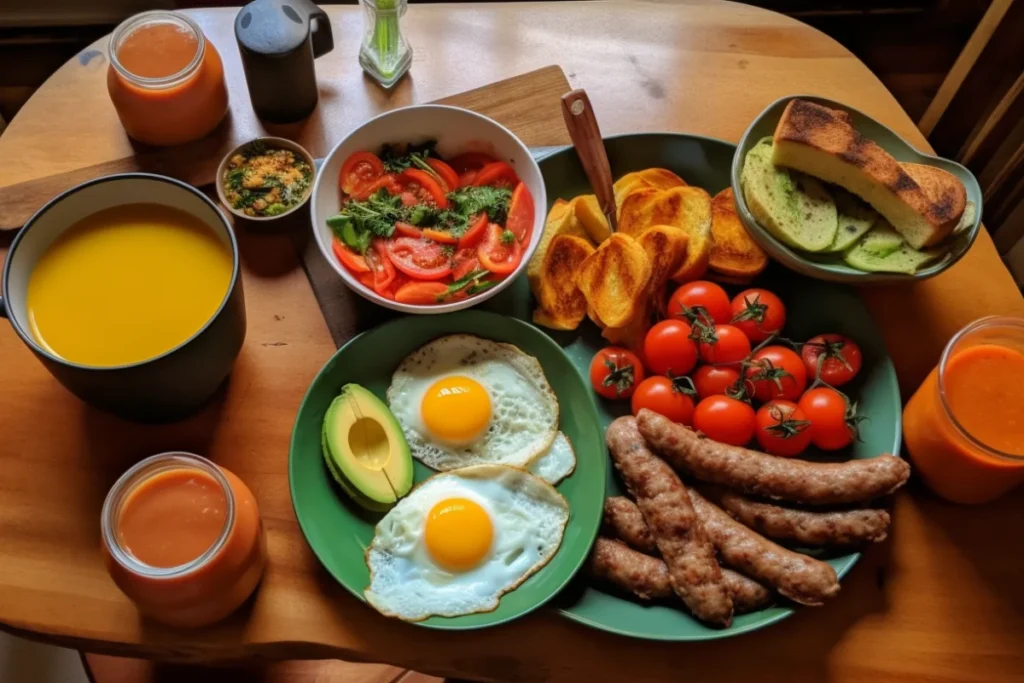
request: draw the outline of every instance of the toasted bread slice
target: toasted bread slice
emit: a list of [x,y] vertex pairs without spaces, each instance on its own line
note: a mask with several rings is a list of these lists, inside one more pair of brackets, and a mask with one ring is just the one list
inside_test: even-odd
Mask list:
[[684,230],[688,235],[687,253],[683,261],[672,276],[674,280],[682,282],[698,279],[706,271],[712,245],[711,228],[711,198],[701,187],[681,186],[666,190],[658,190],[651,188],[636,190],[627,195],[621,208],[618,228],[620,232],[636,236],[653,225],[667,225]]
[[536,297],[539,305],[533,317],[535,323],[554,329],[565,330],[576,329],[586,315],[587,301],[577,286],[575,281],[580,265],[596,250],[587,239],[562,233],[552,239],[543,261]]
[[944,212],[946,211],[958,217],[953,232],[958,226],[967,210],[967,198],[966,189],[961,181],[953,174],[943,169],[930,165],[901,162],[901,166],[904,170],[921,188],[929,199]]
[[749,234],[737,214],[732,187],[723,190],[713,197],[711,204],[712,221],[711,230],[713,241],[709,257],[709,269],[716,273],[748,281],[762,272],[768,266],[768,256]]
[[614,233],[590,256],[582,263],[578,271],[576,283],[599,318],[607,326],[620,327],[626,324],[633,316],[646,294],[652,268],[644,250],[632,237],[621,233]]
[[941,248],[934,248],[919,250],[912,248],[884,217],[880,217],[877,223],[852,247],[844,253],[843,258],[848,265],[867,272],[887,272],[913,274],[921,267],[942,258],[947,252]]
[[574,201],[576,217],[592,241],[596,244],[600,244],[610,235],[611,231],[607,218],[601,210],[598,200],[594,194],[578,196]]
[[552,241],[556,236],[565,234],[587,239],[587,234],[576,218],[573,203],[575,199],[571,202],[556,200],[549,212],[543,233],[539,241],[538,245],[527,266],[527,276],[532,292],[537,296],[540,284],[540,279],[544,258]]
[[[794,99],[787,106],[775,130],[772,160],[775,164],[798,170],[847,189],[866,201],[888,220],[912,247],[919,249],[939,242],[949,235],[959,221],[964,205],[951,201],[934,201],[910,172],[877,144],[860,134],[853,126],[849,114],[807,101]],[[926,182],[936,182],[942,185],[962,184],[951,174],[949,178],[932,176]],[[931,190],[936,196],[945,197],[956,191],[950,187]]]
[[631,192],[638,189],[669,189],[688,185],[685,181],[676,174],[666,169],[660,168],[651,168],[628,173],[613,184],[616,205],[620,210],[625,197]]
[[836,204],[837,216],[837,230],[832,243],[823,251],[828,252],[837,252],[846,250],[864,235],[875,224],[879,217],[878,213],[855,195],[837,187],[832,187],[832,195]]
[[763,138],[748,151],[741,174],[741,184],[748,207],[758,223],[777,239],[794,248],[814,252],[823,251],[833,242],[837,228],[837,216],[834,201],[822,183],[808,176],[772,164],[772,143],[770,138]]

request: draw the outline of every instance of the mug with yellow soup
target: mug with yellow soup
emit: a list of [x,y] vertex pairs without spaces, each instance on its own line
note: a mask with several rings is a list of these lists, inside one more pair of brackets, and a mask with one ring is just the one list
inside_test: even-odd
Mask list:
[[180,418],[198,409],[226,378],[243,342],[246,323],[237,244],[227,219],[210,199],[187,184],[158,175],[135,173],[104,177],[84,183],[56,197],[33,216],[16,237],[8,253],[3,273],[3,315],[9,318],[18,335],[60,382],[83,400],[127,418],[162,421]]

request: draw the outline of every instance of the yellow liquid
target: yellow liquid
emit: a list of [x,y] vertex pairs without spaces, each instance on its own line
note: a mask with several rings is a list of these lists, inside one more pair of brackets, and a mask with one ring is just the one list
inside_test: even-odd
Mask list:
[[174,348],[199,331],[218,309],[229,288],[233,266],[230,250],[204,223],[184,211],[157,204],[131,204],[108,208],[83,219],[64,232],[43,254],[29,278],[27,303],[31,332],[40,345],[55,355],[75,363],[94,366],[115,366],[148,360]]

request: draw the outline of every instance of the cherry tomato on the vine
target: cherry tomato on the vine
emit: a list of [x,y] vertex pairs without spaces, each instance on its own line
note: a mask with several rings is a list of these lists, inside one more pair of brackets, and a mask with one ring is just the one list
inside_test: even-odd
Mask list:
[[669,375],[683,375],[689,373],[696,364],[698,355],[696,346],[691,337],[692,329],[688,323],[676,319],[667,319],[656,324],[648,331],[643,343],[643,352],[648,368],[653,374]]
[[803,345],[801,354],[809,377],[814,378],[820,373],[821,380],[833,386],[840,386],[852,380],[859,373],[862,363],[862,355],[860,347],[852,340],[842,335],[833,333],[815,336]]
[[713,364],[737,366],[748,357],[751,351],[750,341],[739,329],[731,325],[716,325],[712,328],[705,328],[698,325],[693,332],[699,339],[699,351],[701,359],[707,363]]
[[607,347],[600,350],[592,359],[589,371],[590,380],[594,391],[605,398],[614,399],[627,399],[632,396],[638,384],[643,381],[645,374],[643,366],[637,355],[627,349],[618,347]]
[[794,401],[798,400],[806,388],[807,380],[806,369],[802,359],[795,351],[783,346],[769,345],[756,352],[745,370],[746,385],[752,388],[754,399],[764,402],[778,398]]
[[696,320],[702,320],[709,324],[726,324],[732,319],[732,309],[728,296],[722,287],[710,281],[694,281],[682,285],[671,295],[667,311],[670,316],[682,317],[692,323]]
[[693,414],[693,427],[714,441],[737,446],[744,446],[753,438],[756,427],[755,411],[748,403],[726,396],[711,396],[698,403]]
[[836,450],[846,447],[857,438],[857,425],[856,404],[849,404],[847,399],[837,390],[827,387],[816,387],[806,392],[797,403],[811,424],[809,430],[812,443],[822,450]]
[[810,424],[805,413],[792,401],[779,399],[771,401],[759,408],[756,414],[756,437],[758,443],[765,452],[780,456],[795,456],[805,451],[811,441]]
[[768,290],[754,288],[742,292],[733,299],[731,305],[731,323],[742,330],[748,337],[752,343],[758,343],[781,331],[786,321],[786,310],[784,304],[778,296]]
[[637,386],[631,402],[632,413],[636,415],[641,409],[646,408],[662,415],[675,422],[690,426],[695,406],[693,395],[692,382],[685,376],[672,378],[660,376],[653,376],[645,379]]
[[735,387],[741,375],[737,368],[730,366],[702,365],[691,375],[699,398],[703,399],[713,395],[725,395]]

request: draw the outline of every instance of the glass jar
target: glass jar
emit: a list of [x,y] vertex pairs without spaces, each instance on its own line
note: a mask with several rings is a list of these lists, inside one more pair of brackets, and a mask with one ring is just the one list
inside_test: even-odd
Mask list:
[[975,504],[991,501],[1024,481],[1024,323],[1024,319],[992,316],[978,320],[958,332],[946,346],[937,367],[931,372],[906,405],[903,415],[904,438],[916,471],[928,486],[939,495],[953,502]]
[[[108,494],[102,510],[101,530],[107,568],[114,581],[146,617],[174,626],[196,627],[214,623],[232,613],[252,594],[261,579],[266,561],[264,534],[255,498],[246,485],[234,474],[197,455],[178,451],[154,455],[136,464],[118,479]],[[183,553],[181,546],[197,540],[188,535],[202,534],[201,521],[209,527],[210,519],[201,517],[209,513],[215,507],[218,523],[196,551],[179,560],[155,561],[154,557],[170,558]]]
[[407,8],[407,0],[359,0],[364,9],[364,36],[359,55],[359,63],[366,72],[386,88],[390,88],[409,70],[412,59],[412,50],[400,31],[399,18],[404,15]]
[[220,55],[195,22],[186,16],[167,11],[150,11],[128,18],[117,27],[111,37],[108,50],[109,64],[107,78],[108,91],[123,126],[129,136],[143,143],[160,146],[181,144],[201,138],[213,131],[228,112],[228,94]]

